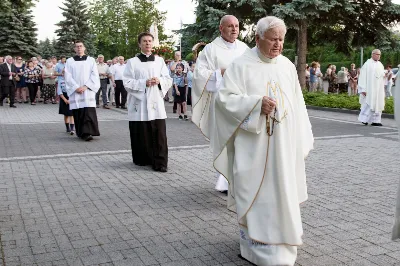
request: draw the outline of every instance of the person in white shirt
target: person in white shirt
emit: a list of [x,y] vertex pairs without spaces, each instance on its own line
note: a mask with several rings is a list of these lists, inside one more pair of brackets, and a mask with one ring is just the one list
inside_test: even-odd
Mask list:
[[104,110],[105,109],[110,109],[110,107],[108,107],[107,100],[107,82],[108,78],[110,75],[109,66],[105,63],[104,62],[104,56],[102,55],[98,55],[98,60],[97,67],[99,74],[100,84],[100,88],[96,95],[96,106],[98,109],[99,105],[99,103],[100,91],[102,95],[102,101]]
[[125,105],[126,105],[127,97],[127,92],[124,87],[123,82],[123,75],[125,68],[125,64],[124,57],[119,55],[118,59],[118,63],[114,65],[113,64],[112,73],[112,77],[113,85],[115,89],[115,94],[116,108],[127,109]]
[[[238,40],[239,30],[239,23],[237,18],[231,15],[226,15],[221,19],[219,28],[221,36],[216,38],[213,42],[207,44],[197,59],[193,79],[193,86],[191,95],[192,99],[192,120],[205,136],[212,142],[211,135],[216,122],[214,119],[214,103],[215,97],[222,83],[223,77],[225,70],[234,60],[242,55],[248,48],[246,44]],[[218,180],[215,189],[222,192],[226,193],[228,189],[228,182],[224,176],[218,174]]]
[[381,119],[382,112],[385,106],[385,93],[384,89],[385,73],[384,67],[380,61],[381,51],[375,48],[372,53],[371,58],[362,66],[358,81],[358,92],[360,96],[359,102],[361,105],[361,110],[358,119],[362,124],[367,125],[371,122],[371,126],[382,126]]
[[155,171],[163,172],[167,172],[168,156],[168,151],[165,119],[167,118],[163,98],[172,84],[172,78],[170,77],[168,69],[162,58],[152,54],[154,36],[149,33],[141,33],[138,37],[138,42],[142,52],[135,57],[128,60],[123,76],[124,87],[128,90],[128,113],[133,163],[140,166],[151,165]]

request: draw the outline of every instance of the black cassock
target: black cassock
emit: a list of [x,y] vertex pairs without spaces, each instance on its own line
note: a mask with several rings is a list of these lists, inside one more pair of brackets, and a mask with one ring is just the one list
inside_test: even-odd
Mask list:
[[[150,121],[129,121],[130,136],[133,162],[137,165],[143,166],[150,165],[156,170],[160,170],[162,168],[167,168],[168,162],[168,149],[166,131],[166,124],[165,119],[158,119]],[[145,62],[154,61],[155,59],[154,54],[147,57],[143,54],[137,56],[141,62]]]

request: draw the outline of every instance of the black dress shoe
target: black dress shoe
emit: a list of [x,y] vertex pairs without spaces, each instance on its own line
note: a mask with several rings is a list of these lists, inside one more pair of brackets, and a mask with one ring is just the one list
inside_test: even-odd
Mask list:
[[362,122],[363,125],[368,125],[368,123],[366,123]]
[[16,108],[18,107],[14,105],[10,105],[10,108]]
[[159,167],[157,168],[153,168],[155,171],[160,172],[167,172],[167,168],[165,167]]
[[119,107],[122,109],[127,109],[127,107],[123,106]]
[[85,137],[85,141],[89,141],[93,140],[93,136],[91,135],[89,135]]
[[228,190],[224,190],[219,192],[223,193],[222,194],[228,195]]
[[0,106],[3,106],[3,102],[0,102]]
[[372,123],[371,126],[384,126],[380,123]]

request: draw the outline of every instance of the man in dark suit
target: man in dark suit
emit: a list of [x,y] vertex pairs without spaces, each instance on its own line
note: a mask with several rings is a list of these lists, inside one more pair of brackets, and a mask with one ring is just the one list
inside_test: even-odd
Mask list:
[[10,97],[10,107],[12,108],[16,108],[15,104],[14,106],[15,95],[16,79],[15,81],[16,71],[15,65],[12,62],[12,57],[10,56],[6,56],[6,62],[0,65],[0,73],[1,77],[0,86],[1,91],[0,100],[0,106],[3,106],[3,102],[5,98],[9,95]]

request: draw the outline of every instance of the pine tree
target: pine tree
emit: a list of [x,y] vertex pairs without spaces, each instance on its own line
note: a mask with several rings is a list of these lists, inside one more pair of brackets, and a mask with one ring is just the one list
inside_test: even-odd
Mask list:
[[40,41],[38,47],[39,54],[45,59],[47,59],[56,54],[55,49],[53,45],[47,37],[45,40],[46,41]]
[[91,34],[88,22],[89,20],[89,16],[87,11],[87,7],[82,0],[65,0],[63,3],[65,7],[59,7],[63,12],[64,20],[56,24],[60,28],[55,31],[58,37],[56,45],[56,50],[57,54],[62,55],[71,56],[74,54],[73,49],[74,41],[79,40],[83,42],[86,48],[86,53],[94,55],[96,51],[93,45],[93,35]]
[[[0,9],[3,13],[0,17],[0,26],[2,33],[0,36],[0,55],[6,55],[30,57],[36,55],[37,55],[36,42],[36,31],[35,24],[32,19],[30,8],[33,6],[31,1],[22,1],[14,0],[16,1],[2,0],[0,3]],[[14,15],[18,13],[18,16]]]

